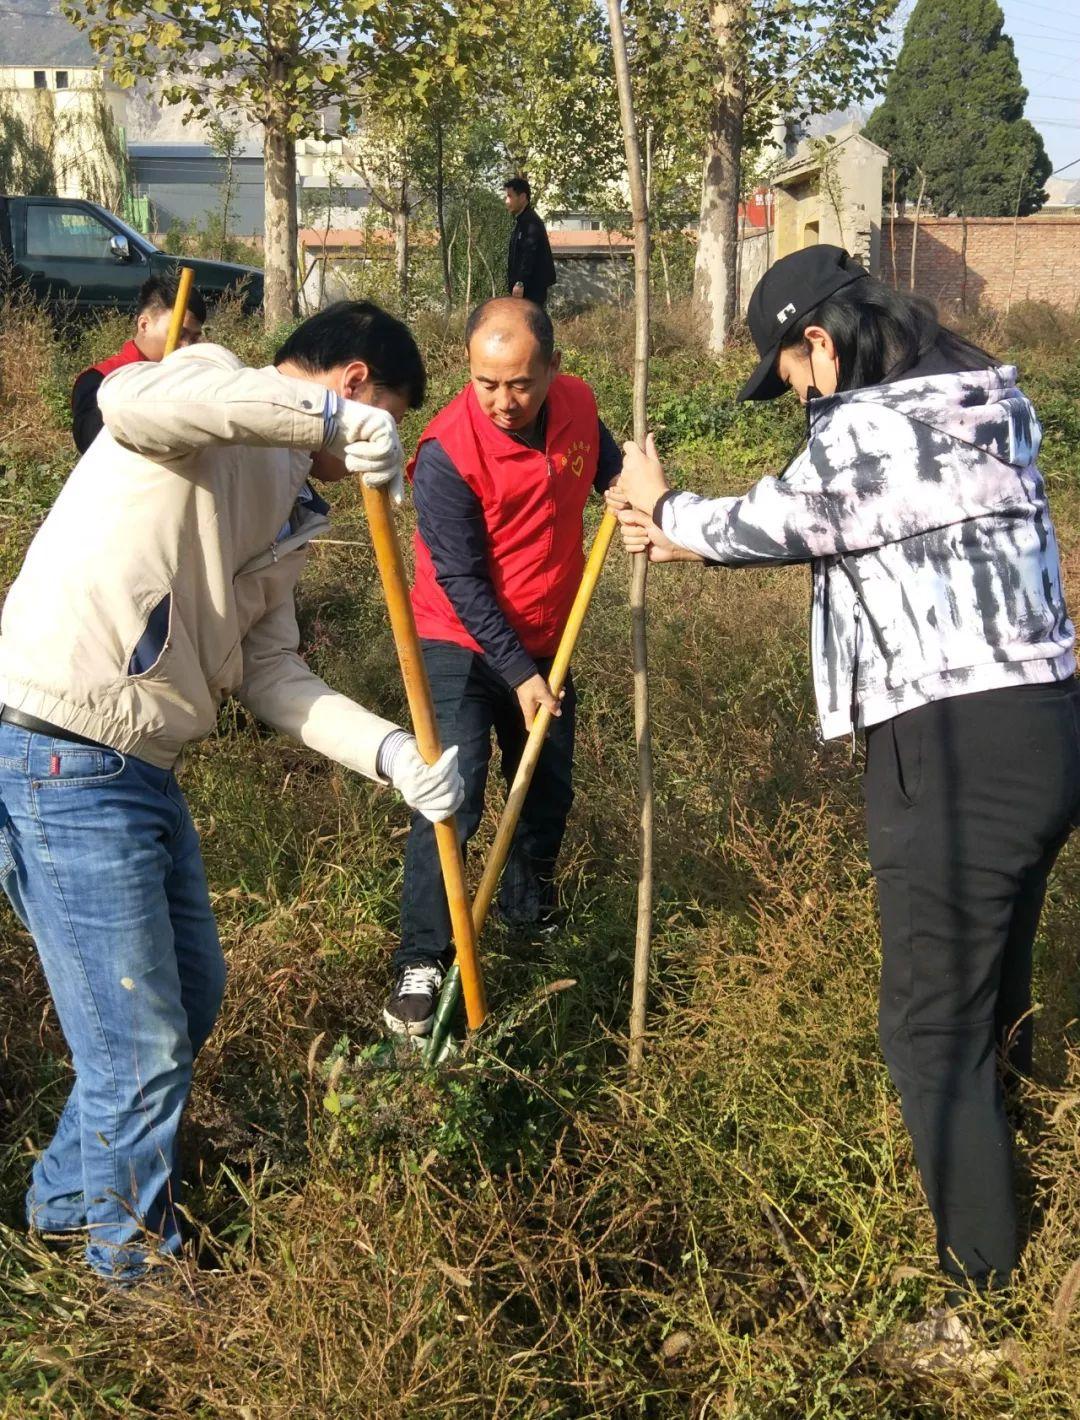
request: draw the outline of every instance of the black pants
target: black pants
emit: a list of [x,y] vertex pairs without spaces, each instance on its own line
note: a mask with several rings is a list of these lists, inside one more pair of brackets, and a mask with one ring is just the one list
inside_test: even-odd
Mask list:
[[[455,818],[463,846],[475,832],[482,817],[493,729],[501,751],[502,772],[509,789],[527,738],[523,716],[516,695],[479,654],[448,642],[422,642],[442,744],[459,746],[459,767],[465,782],[465,798]],[[521,815],[497,900],[504,919],[513,926],[535,923],[554,905],[554,870],[573,800],[572,775],[576,698],[572,680],[568,678],[561,717],[553,718]],[[406,850],[399,947],[393,956],[394,971],[411,964],[436,960],[447,964],[451,956],[451,928],[432,824],[415,813]],[[537,662],[545,677],[550,669],[550,659]]]
[[1018,1243],[1010,1141],[996,1056],[1000,1046],[1020,1073],[1030,1070],[1032,948],[1050,869],[1080,813],[1080,685],[1074,682],[1005,689],[946,699],[906,713],[868,730],[864,787],[871,862],[878,888],[883,946],[879,1023],[882,1050],[896,1086],[937,1230],[939,1261],[946,1274],[981,1286],[1006,1279],[1017,1261]]

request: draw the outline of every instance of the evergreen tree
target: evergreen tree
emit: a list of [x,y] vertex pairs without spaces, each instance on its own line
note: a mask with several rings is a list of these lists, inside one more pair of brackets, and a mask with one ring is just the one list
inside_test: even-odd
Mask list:
[[925,174],[927,205],[940,215],[999,216],[1033,213],[1047,200],[1042,186],[1052,169],[1040,133],[1023,116],[1026,94],[1011,38],[1003,33],[1004,16],[997,0],[918,0],[907,26],[900,55],[886,87],[884,103],[872,114],[865,135],[890,152],[898,173],[898,197],[917,189],[916,170]]

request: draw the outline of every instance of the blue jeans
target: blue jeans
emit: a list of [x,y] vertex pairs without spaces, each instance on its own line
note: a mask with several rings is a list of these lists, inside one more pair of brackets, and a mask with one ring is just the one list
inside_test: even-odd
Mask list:
[[[458,766],[465,782],[465,796],[455,818],[463,847],[478,828],[483,812],[493,729],[500,748],[503,776],[509,789],[527,739],[523,716],[515,693],[480,654],[451,643],[424,640],[422,644],[442,744],[459,748]],[[567,677],[561,717],[552,718],[503,875],[498,902],[504,921],[520,928],[539,922],[555,904],[555,865],[574,798],[572,782],[576,695],[572,678]],[[432,824],[415,813],[406,849],[399,946],[392,959],[395,972],[413,964],[448,963],[452,956],[450,919]],[[542,675],[550,673],[550,659],[537,662]]]
[[223,998],[225,970],[194,824],[173,773],[106,748],[80,745],[0,723],[0,878],[11,903],[35,942],[74,1065],[75,1081],[52,1140],[35,1163],[27,1199],[27,1222],[40,1232],[88,1231],[87,1261],[100,1274],[127,1279],[145,1272],[149,1253],[179,1251],[177,1134],[191,1083],[194,1057],[209,1034]]

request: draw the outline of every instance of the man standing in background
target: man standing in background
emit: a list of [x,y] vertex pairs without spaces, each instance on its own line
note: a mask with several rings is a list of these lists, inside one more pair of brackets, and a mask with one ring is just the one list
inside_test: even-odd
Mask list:
[[509,242],[507,279],[510,296],[528,299],[541,307],[545,306],[549,289],[557,279],[548,236],[544,223],[531,204],[531,188],[526,178],[514,177],[505,182],[505,204],[515,219]]

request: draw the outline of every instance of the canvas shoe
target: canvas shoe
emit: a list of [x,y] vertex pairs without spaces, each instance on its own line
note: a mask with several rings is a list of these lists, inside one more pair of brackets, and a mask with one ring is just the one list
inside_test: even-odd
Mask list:
[[409,965],[399,972],[392,992],[383,1012],[385,1024],[393,1033],[421,1036],[429,1034],[434,1020],[435,1006],[444,977],[443,969],[436,964]]

